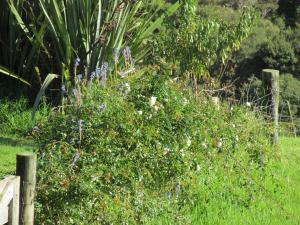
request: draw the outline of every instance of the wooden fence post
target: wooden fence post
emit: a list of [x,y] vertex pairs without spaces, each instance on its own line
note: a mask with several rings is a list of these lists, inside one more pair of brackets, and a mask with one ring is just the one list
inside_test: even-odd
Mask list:
[[36,173],[36,155],[31,153],[24,153],[20,154],[17,154],[17,158],[16,173],[18,177],[19,175],[21,180],[20,185],[20,211],[19,224],[22,225],[33,225],[34,223],[34,201],[35,195]]
[[278,144],[279,135],[278,134],[279,124],[278,119],[279,121],[279,92],[280,94],[279,87],[279,72],[278,70],[268,69],[264,69],[262,72],[262,79],[265,86],[268,91],[270,91],[271,95],[272,102],[271,107],[272,105],[272,117],[274,121],[273,144]]

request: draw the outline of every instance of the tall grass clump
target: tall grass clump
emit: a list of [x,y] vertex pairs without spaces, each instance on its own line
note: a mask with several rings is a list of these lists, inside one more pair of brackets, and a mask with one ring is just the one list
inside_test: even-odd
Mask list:
[[0,99],[0,124],[1,128],[0,135],[12,135],[23,136],[29,134],[33,129],[36,125],[42,121],[47,120],[47,116],[50,110],[48,106],[44,103],[39,107],[37,111],[35,120],[32,120],[31,116],[32,110],[28,101],[25,97],[15,100],[7,99]]
[[185,213],[199,201],[208,201],[210,188],[218,183],[218,173],[222,174],[232,181],[231,186],[224,187],[223,194],[230,197],[230,201],[242,207],[250,206],[258,188],[245,173],[245,169],[256,178],[263,179],[265,166],[268,162],[270,146],[268,136],[268,128],[261,119],[244,108],[225,104],[217,108],[204,96],[194,98],[190,91],[165,75],[148,69],[141,74],[136,74],[104,83],[98,78],[90,80],[81,79],[72,90],[63,90],[66,99],[63,107],[58,107],[41,126],[35,137],[39,146],[38,157],[37,219],[39,224],[149,224],[164,215],[171,224],[189,224],[192,219]]

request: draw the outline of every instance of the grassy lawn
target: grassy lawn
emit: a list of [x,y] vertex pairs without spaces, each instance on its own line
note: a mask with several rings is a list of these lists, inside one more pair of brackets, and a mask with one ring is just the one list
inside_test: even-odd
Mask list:
[[281,161],[276,162],[272,170],[273,178],[266,179],[264,183],[260,185],[262,188],[261,192],[254,201],[254,205],[249,208],[243,209],[230,203],[226,200],[219,198],[214,199],[205,205],[205,216],[203,216],[203,208],[201,203],[193,210],[192,214],[193,220],[192,224],[198,225],[203,224],[229,224],[236,224],[263,225],[268,224],[272,225],[276,224],[281,225],[281,224],[292,225],[300,224],[300,143],[300,138],[281,138],[280,147],[281,145]]
[[[186,213],[192,218],[191,225],[293,225],[300,224],[300,138],[281,138],[280,143],[280,147],[281,155],[270,169],[272,176],[268,177],[264,182],[259,182],[261,189],[253,201],[251,206],[247,208],[241,208],[240,206],[230,202],[228,198],[224,198],[216,193],[212,197],[208,202],[201,202],[197,203],[195,208],[191,211]],[[159,221],[154,221],[150,224],[159,224],[163,225],[167,224],[171,224],[168,218],[160,218]]]
[[283,206],[286,211],[290,212],[290,217],[295,217],[295,224],[300,224],[300,138],[294,139],[296,138],[284,138],[281,140],[282,160],[281,166],[278,171],[279,172],[278,176],[281,178],[281,182],[283,186],[282,198]]
[[[220,199],[212,200],[206,208],[206,214],[204,217],[199,215],[203,215],[201,204],[192,211],[192,224],[198,225],[203,224],[258,224],[256,225],[265,224],[290,224],[288,225],[300,224],[300,142],[300,138],[281,138],[281,151],[282,153],[281,162],[279,162],[272,168],[275,180],[267,180],[262,185],[265,189],[255,202],[254,206],[246,210],[238,207]],[[15,169],[15,158],[17,153],[31,151],[34,147],[31,142],[10,136],[0,136],[0,177],[13,173]],[[157,222],[157,224],[168,224],[167,219],[165,221]]]
[[33,148],[34,147],[32,142],[28,140],[21,139],[13,136],[4,135],[0,135],[0,178],[6,175],[7,175],[15,173],[15,168],[16,154],[22,152],[31,152]]

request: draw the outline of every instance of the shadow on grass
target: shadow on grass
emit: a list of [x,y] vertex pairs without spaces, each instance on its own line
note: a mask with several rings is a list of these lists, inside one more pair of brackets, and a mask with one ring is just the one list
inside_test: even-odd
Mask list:
[[15,147],[19,146],[22,147],[31,147],[31,148],[35,147],[34,143],[32,141],[19,139],[9,137],[5,137],[1,136],[3,137],[0,136],[0,144],[9,145]]

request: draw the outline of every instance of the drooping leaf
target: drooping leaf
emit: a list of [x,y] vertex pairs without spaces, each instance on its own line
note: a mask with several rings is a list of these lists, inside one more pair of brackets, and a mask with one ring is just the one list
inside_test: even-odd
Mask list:
[[59,75],[53,74],[48,74],[43,83],[40,89],[39,93],[38,93],[34,103],[32,114],[32,119],[34,119],[36,111],[37,111],[38,106],[41,99],[44,95],[46,90],[53,80],[59,77]]
[[9,76],[18,80],[29,86],[31,86],[31,84],[27,82],[27,81],[23,79],[19,76],[13,73],[13,72],[2,66],[0,66],[0,73],[4,74],[5,75]]

